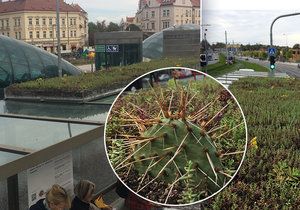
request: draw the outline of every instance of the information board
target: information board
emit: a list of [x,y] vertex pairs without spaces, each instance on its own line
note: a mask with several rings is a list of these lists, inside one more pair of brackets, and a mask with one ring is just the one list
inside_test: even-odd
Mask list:
[[51,188],[53,184],[57,184],[61,186],[66,189],[70,196],[73,195],[73,169],[72,156],[72,152],[68,152],[51,159],[38,165],[27,170],[28,197],[28,205],[30,206],[36,203],[40,199],[45,197],[45,194],[49,188]]

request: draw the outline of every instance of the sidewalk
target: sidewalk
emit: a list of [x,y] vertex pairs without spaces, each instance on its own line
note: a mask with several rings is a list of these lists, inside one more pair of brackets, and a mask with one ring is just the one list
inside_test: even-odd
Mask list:
[[[88,72],[92,72],[91,69],[93,68],[93,71],[95,71],[95,64],[93,64],[91,65],[92,64],[87,64],[85,65],[79,65],[75,67],[77,67],[83,72],[87,73]],[[94,65],[92,66],[94,67],[91,66]]]

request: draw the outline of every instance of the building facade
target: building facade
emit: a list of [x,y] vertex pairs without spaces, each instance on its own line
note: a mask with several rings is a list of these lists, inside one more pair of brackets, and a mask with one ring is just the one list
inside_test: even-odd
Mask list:
[[157,32],[169,27],[181,25],[186,24],[195,24],[200,25],[200,0],[139,0],[139,7],[135,17],[135,21],[138,26],[145,32]]
[[[21,40],[44,49],[50,52],[56,52],[57,47],[56,30],[56,0],[14,0],[6,1],[0,0],[0,34],[13,38]],[[88,22],[87,13],[77,4],[68,4],[62,0],[60,0],[60,27],[61,47],[62,51],[68,51],[77,49],[85,45],[88,37]]]

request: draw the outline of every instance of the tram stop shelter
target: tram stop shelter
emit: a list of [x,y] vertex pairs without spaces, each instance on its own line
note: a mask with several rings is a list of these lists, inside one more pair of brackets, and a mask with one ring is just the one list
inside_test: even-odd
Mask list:
[[104,68],[108,68],[112,66],[123,66],[132,64],[137,63],[142,61],[142,49],[143,33],[139,31],[119,31],[117,32],[97,32],[95,35],[95,66],[97,70]]

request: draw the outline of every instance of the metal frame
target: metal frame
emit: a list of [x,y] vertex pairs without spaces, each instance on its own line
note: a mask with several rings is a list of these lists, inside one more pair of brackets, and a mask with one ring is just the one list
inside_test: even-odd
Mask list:
[[62,118],[46,117],[32,116],[16,114],[0,114],[0,117],[13,118],[29,120],[34,120],[45,121],[54,122],[67,123],[78,124],[93,125],[100,126],[104,125],[103,123],[95,121],[84,120],[66,119]]
[[96,139],[100,139],[104,134],[104,125],[101,126],[86,132],[70,138],[58,143],[25,156],[16,160],[0,166],[0,170],[1,172],[0,176],[0,180],[3,180],[7,178],[17,174],[20,172],[39,164],[56,156],[64,153],[82,145],[90,142]]

